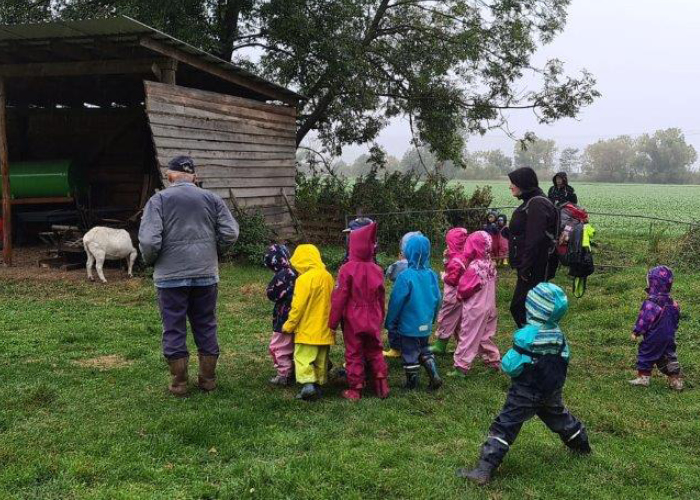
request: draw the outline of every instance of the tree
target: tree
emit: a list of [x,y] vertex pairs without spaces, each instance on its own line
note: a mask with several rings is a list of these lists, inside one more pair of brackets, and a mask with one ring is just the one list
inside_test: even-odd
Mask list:
[[665,130],[657,130],[654,135],[644,134],[637,139],[636,146],[638,152],[642,157],[644,177],[647,182],[658,183],[682,183],[687,181],[693,165],[697,158],[697,154],[693,146],[686,143],[684,135],[679,128],[670,128]]
[[475,156],[481,159],[484,168],[488,168],[497,174],[506,175],[512,170],[513,164],[513,159],[505,154],[500,150],[494,150],[484,151],[475,153]]
[[540,139],[532,136],[530,140],[516,144],[514,151],[514,165],[516,168],[529,167],[535,170],[540,177],[547,177],[553,175],[554,165],[554,160],[557,149],[555,141]]
[[559,160],[559,167],[561,171],[571,174],[572,173],[578,173],[581,166],[581,160],[578,148],[573,148],[569,147],[563,149],[560,155]]
[[[479,133],[504,124],[503,109],[528,109],[537,112],[540,123],[550,123],[562,117],[572,117],[598,97],[593,76],[584,71],[578,78],[565,77],[561,61],[553,60],[537,68],[530,62],[539,42],[547,44],[564,28],[569,0],[328,0],[170,0],[164,3],[144,0],[9,0],[14,7],[0,9],[0,22],[42,18],[80,19],[113,14],[127,14],[228,60],[232,59],[309,97],[299,108],[297,145],[315,130],[326,152],[337,156],[345,145],[372,143],[391,118],[401,115],[409,118],[417,145],[427,145],[440,161],[450,160],[461,166],[465,133]],[[517,83],[526,73],[540,76],[540,88],[524,93]],[[254,62],[245,52],[253,46],[261,52]],[[37,10],[35,5],[50,5]]]
[[607,140],[600,140],[586,147],[583,156],[583,172],[593,180],[613,182],[627,182],[635,178],[635,166],[637,162],[634,140],[628,136],[621,136]]

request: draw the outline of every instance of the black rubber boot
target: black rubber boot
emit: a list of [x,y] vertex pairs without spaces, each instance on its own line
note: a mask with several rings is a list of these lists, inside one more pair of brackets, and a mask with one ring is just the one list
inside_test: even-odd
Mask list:
[[433,356],[425,356],[421,358],[421,363],[424,367],[430,379],[428,390],[433,391],[437,390],[442,386],[443,382],[439,374],[437,364]]
[[313,401],[318,398],[318,394],[314,383],[308,383],[304,384],[300,392],[297,394],[296,399],[300,399],[306,401]]
[[405,368],[406,381],[403,388],[407,390],[414,390],[418,388],[419,382],[419,377],[418,368]]
[[475,468],[472,469],[464,468],[457,469],[456,473],[457,477],[466,479],[480,486],[483,486],[487,484],[491,481],[493,472],[496,468],[491,464],[483,460],[480,460]]
[[587,434],[585,428],[581,427],[580,431],[579,431],[567,440],[566,439],[565,444],[572,452],[584,455],[588,455],[592,452]]
[[463,468],[457,469],[456,473],[457,477],[464,478],[480,486],[488,484],[491,480],[494,472],[498,467],[507,453],[509,447],[498,439],[490,436],[482,446],[479,462],[473,469]]

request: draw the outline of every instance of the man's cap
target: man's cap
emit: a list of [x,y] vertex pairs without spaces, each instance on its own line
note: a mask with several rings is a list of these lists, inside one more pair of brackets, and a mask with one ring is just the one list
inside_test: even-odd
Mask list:
[[360,228],[368,225],[374,222],[372,219],[365,217],[359,217],[349,222],[348,227],[343,230],[344,233],[348,233]]
[[174,158],[168,163],[168,170],[176,172],[180,172],[188,174],[195,174],[195,166],[194,162],[192,158],[188,156],[181,155]]

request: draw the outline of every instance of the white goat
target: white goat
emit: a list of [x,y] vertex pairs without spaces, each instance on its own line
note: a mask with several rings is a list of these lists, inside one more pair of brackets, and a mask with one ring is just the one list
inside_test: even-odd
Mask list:
[[132,271],[134,263],[137,257],[137,252],[133,245],[129,233],[125,230],[98,226],[93,228],[84,235],[83,239],[83,243],[87,256],[87,262],[86,266],[88,279],[93,282],[92,266],[96,263],[97,274],[102,282],[107,283],[103,272],[103,265],[105,260],[113,260],[128,259],[128,276],[133,277]]

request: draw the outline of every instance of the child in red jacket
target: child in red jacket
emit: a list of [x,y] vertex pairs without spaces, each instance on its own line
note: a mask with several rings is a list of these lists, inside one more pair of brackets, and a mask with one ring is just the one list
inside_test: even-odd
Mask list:
[[381,398],[385,398],[389,395],[388,372],[383,355],[381,334],[384,317],[385,291],[383,270],[374,261],[374,250],[376,246],[377,223],[372,223],[349,234],[349,261],[340,268],[332,300],[329,326],[333,331],[342,323],[344,341],[347,378],[349,388],[342,393],[343,397],[350,400],[359,400],[365,383],[365,364],[369,365],[373,374],[375,392]]
[[446,235],[446,248],[444,254],[444,262],[445,270],[442,276],[444,287],[442,304],[437,320],[438,325],[435,334],[436,340],[430,348],[431,352],[438,354],[445,354],[450,337],[454,335],[456,340],[459,341],[462,310],[462,302],[457,296],[457,285],[468,264],[464,257],[464,248],[469,232],[459,226],[448,231]]

